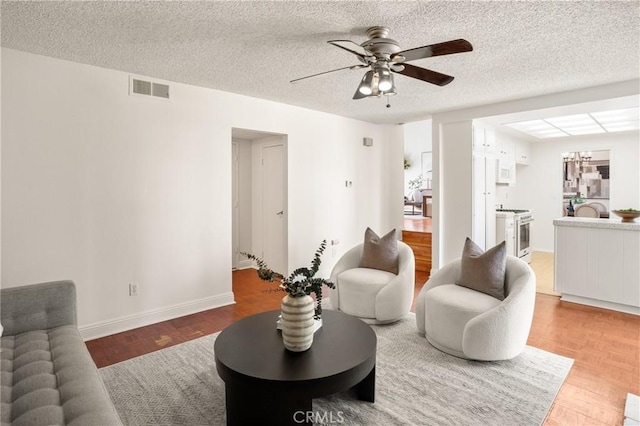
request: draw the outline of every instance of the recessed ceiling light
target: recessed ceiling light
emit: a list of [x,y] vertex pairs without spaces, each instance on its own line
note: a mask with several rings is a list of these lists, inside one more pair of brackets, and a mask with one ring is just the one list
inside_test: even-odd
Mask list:
[[569,136],[568,134],[564,132],[557,129],[552,129],[554,130],[546,130],[534,132],[530,132],[529,134],[538,138],[547,138],[564,137]]
[[592,126],[584,126],[580,127],[568,128],[562,129],[573,136],[580,135],[595,134],[602,133],[606,133],[605,129],[604,129],[598,125]]
[[545,138],[594,134],[635,130],[640,129],[640,107],[598,112],[587,114],[576,114],[567,116],[555,117],[537,120],[530,120],[521,122],[505,123],[504,125],[538,138]]
[[640,108],[629,108],[620,110],[606,111],[591,113],[592,117],[602,124],[609,123],[632,121],[640,121]]
[[640,122],[636,121],[634,122],[607,123],[601,125],[606,129],[607,132],[616,132],[623,131],[636,130],[640,129]]
[[535,131],[545,129],[553,129],[555,128],[543,120],[533,120],[529,121],[522,122],[506,124],[506,125],[515,129],[527,132],[531,131]]
[[578,114],[569,116],[550,118],[544,120],[548,122],[559,128],[572,127],[590,125],[597,124],[588,114]]

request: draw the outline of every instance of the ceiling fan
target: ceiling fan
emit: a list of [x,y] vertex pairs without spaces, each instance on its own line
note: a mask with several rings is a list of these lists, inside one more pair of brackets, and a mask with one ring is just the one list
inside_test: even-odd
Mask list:
[[389,38],[389,30],[385,27],[377,26],[369,28],[366,32],[368,39],[360,45],[350,40],[330,40],[328,43],[354,54],[361,63],[359,64],[323,72],[292,80],[291,83],[341,70],[352,69],[370,68],[365,74],[352,99],[360,99],[368,97],[379,97],[383,95],[393,95],[397,93],[393,77],[393,72],[440,86],[448,85],[455,77],[412,65],[407,62],[434,56],[439,56],[472,51],[473,47],[467,40],[459,39],[406,50],[401,50],[398,42]]

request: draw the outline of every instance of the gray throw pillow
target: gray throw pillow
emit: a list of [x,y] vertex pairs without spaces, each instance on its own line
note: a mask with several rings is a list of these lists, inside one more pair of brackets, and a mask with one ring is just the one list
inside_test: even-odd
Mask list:
[[380,237],[368,227],[365,234],[362,258],[359,267],[366,268],[376,269],[398,274],[398,246],[396,236],[396,230],[394,229],[382,237]]
[[466,238],[461,260],[460,275],[456,284],[462,286],[487,294],[501,300],[505,299],[504,286],[506,267],[506,244],[504,241],[485,252],[476,244],[471,239]]

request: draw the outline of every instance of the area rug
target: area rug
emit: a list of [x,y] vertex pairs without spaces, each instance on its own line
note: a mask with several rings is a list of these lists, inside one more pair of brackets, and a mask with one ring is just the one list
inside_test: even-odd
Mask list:
[[[574,360],[527,346],[521,355],[512,360],[497,362],[477,362],[460,359],[443,353],[432,347],[418,334],[413,313],[398,322],[383,326],[373,326],[378,339],[376,374],[376,402],[372,403],[360,401],[349,391],[312,401],[316,420],[337,424],[356,425],[540,425],[544,420]],[[213,348],[217,333],[101,369],[100,374],[125,425],[225,425],[225,410],[224,383],[216,372]]]

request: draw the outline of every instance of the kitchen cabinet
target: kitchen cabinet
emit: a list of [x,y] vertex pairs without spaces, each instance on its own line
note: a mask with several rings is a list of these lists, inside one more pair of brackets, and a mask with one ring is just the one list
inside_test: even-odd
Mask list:
[[473,133],[473,152],[480,154],[487,154],[491,155],[496,153],[496,135],[494,129],[478,122],[474,122],[472,127]]
[[496,184],[496,158],[490,155],[473,154],[472,207],[473,216],[472,229],[472,240],[479,246],[485,250],[495,246],[496,228],[495,192]]
[[619,218],[608,219],[564,217],[553,221],[555,229],[554,272],[554,282],[555,290],[562,294],[561,300],[625,312],[640,315],[640,223],[622,223]]
[[529,165],[530,163],[531,151],[529,142],[519,141],[515,144],[515,164]]
[[495,194],[496,172],[496,151],[497,143],[495,130],[491,127],[479,122],[473,122],[473,128],[472,181],[472,240],[485,250],[495,245]]
[[496,179],[496,183],[513,185],[515,184],[516,170],[515,164],[516,150],[516,143],[507,137],[501,134],[498,138],[497,143],[496,156],[497,160]]
[[510,140],[503,137],[499,137],[497,141],[497,150],[496,154],[498,161],[508,163],[515,163],[516,154],[515,149],[515,143]]

